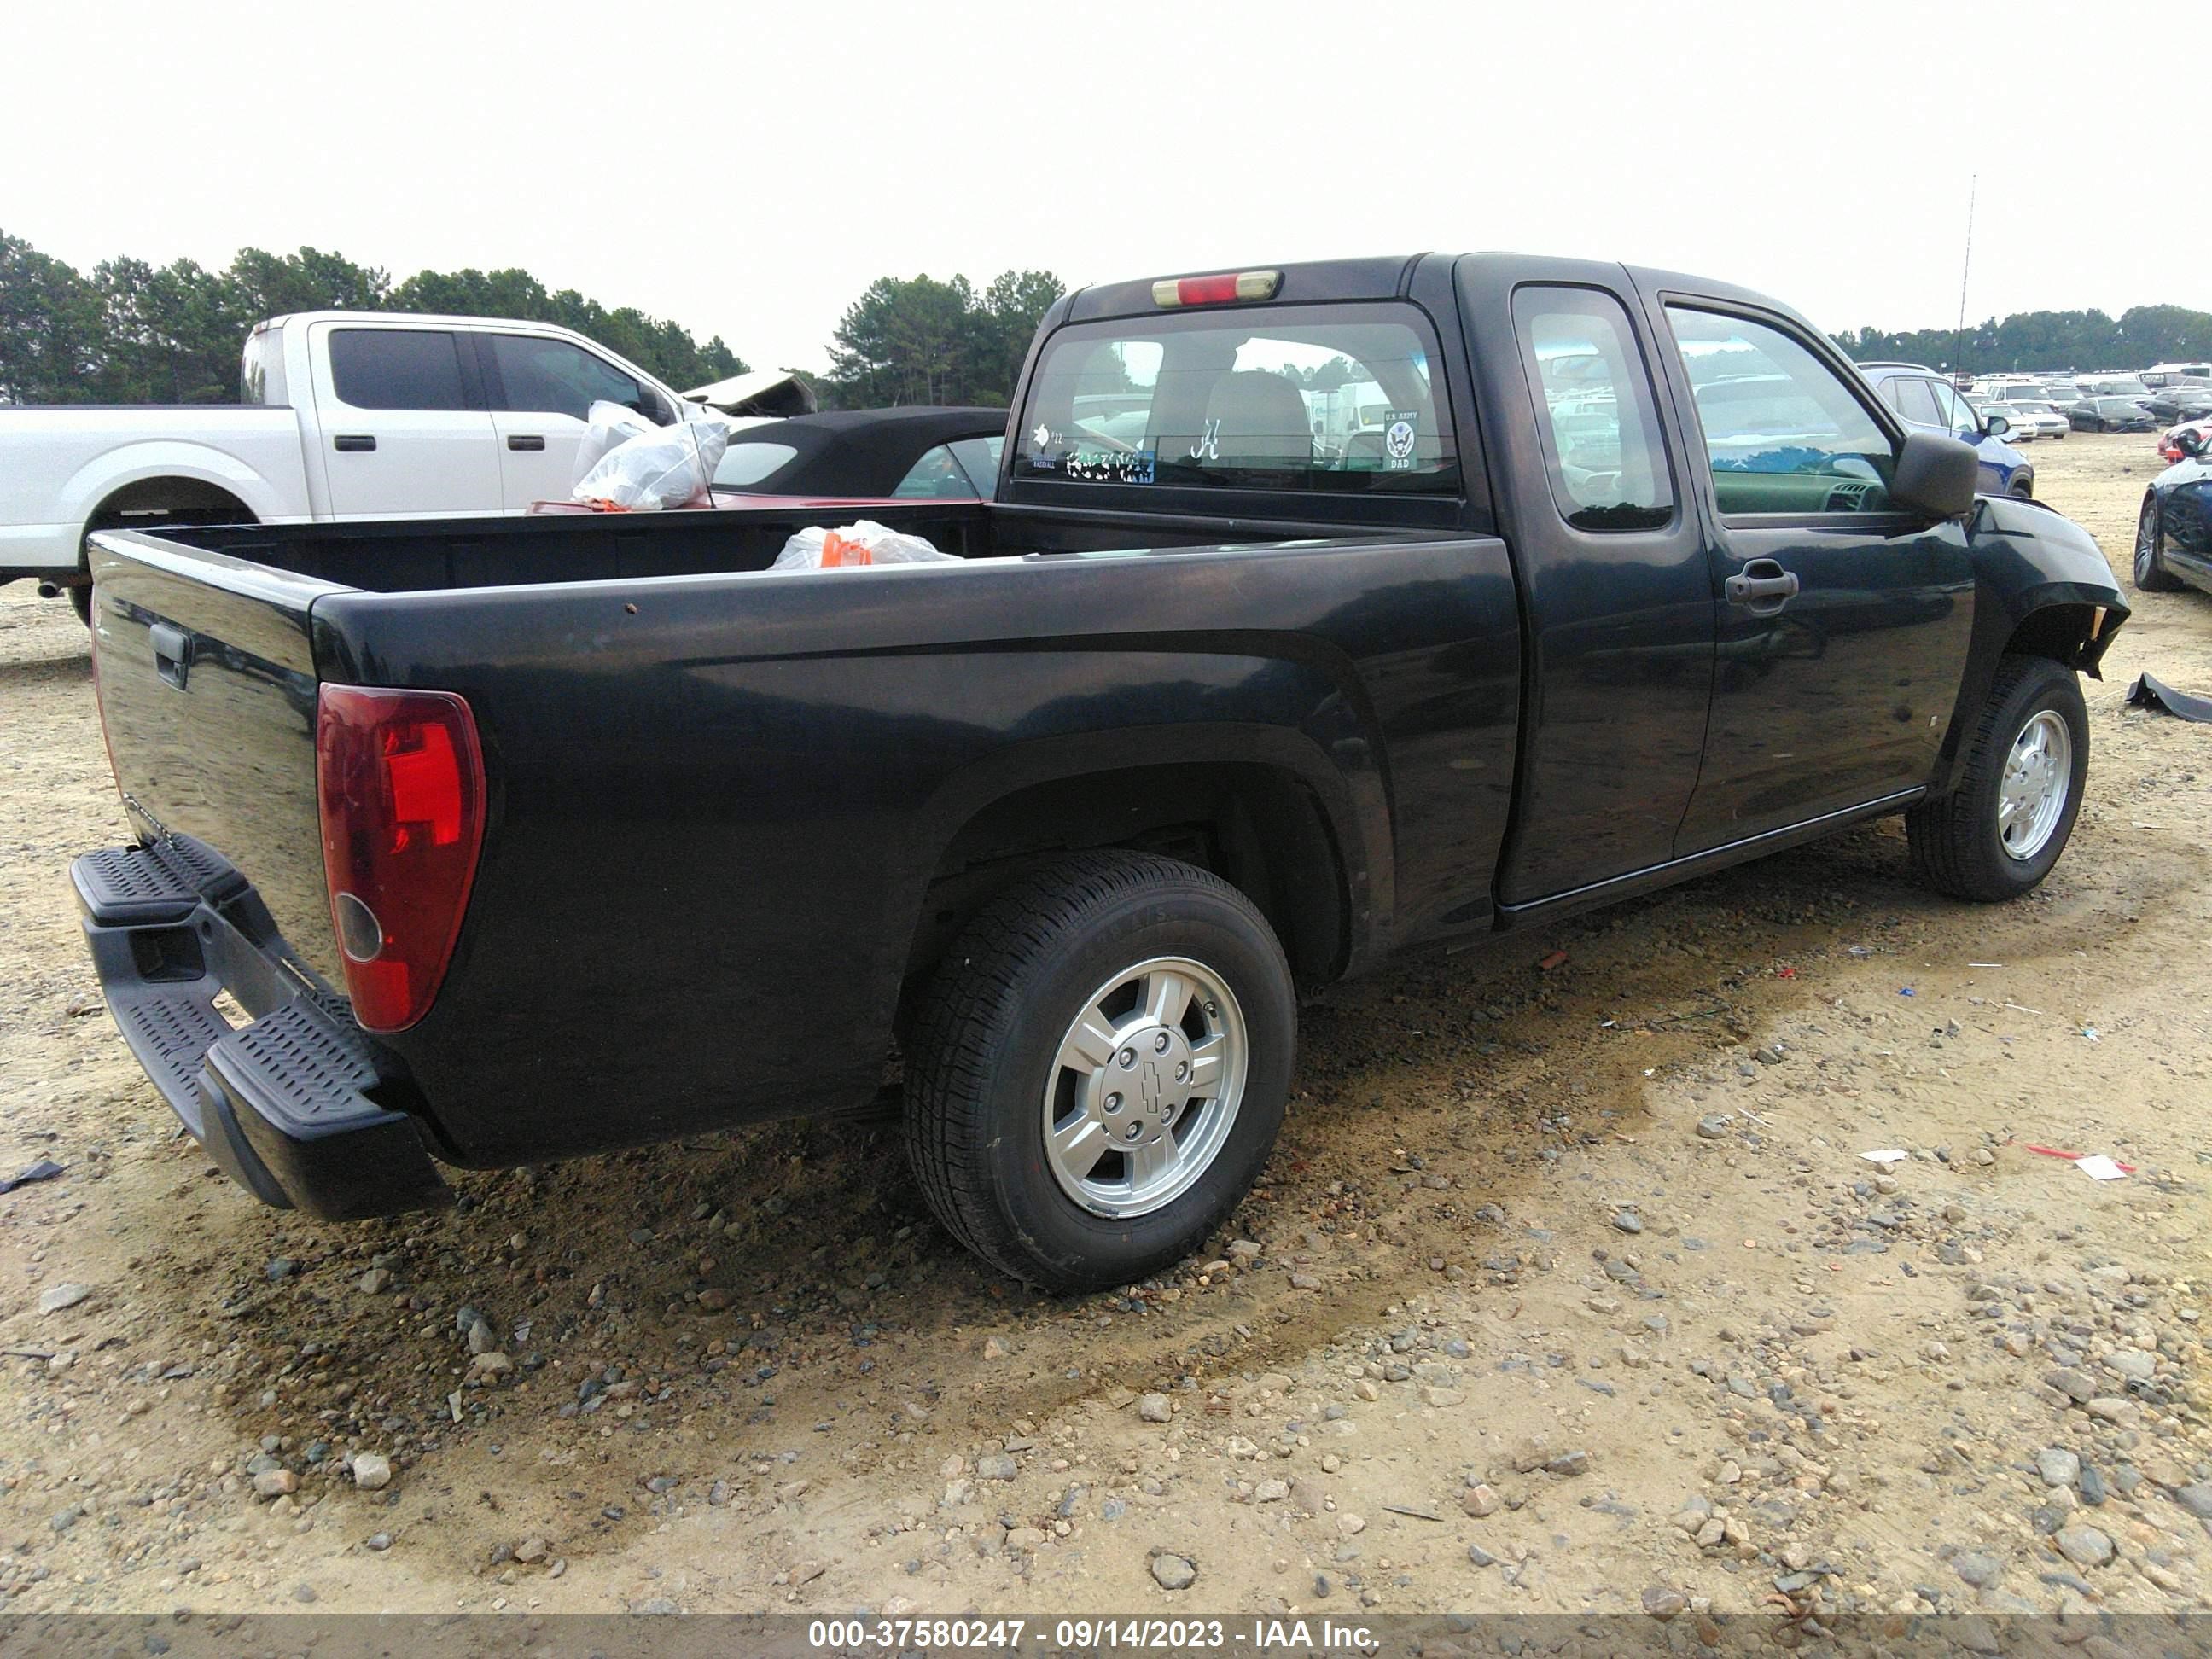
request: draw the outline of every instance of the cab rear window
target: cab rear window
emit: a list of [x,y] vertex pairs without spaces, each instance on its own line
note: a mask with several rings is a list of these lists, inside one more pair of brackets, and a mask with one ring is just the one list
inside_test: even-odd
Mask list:
[[1014,438],[1013,480],[1087,486],[1170,484],[1299,491],[1457,494],[1461,480],[1456,447],[1437,368],[1440,356],[1425,319],[1413,307],[1392,303],[1316,307],[1241,307],[1081,325],[1060,330],[1044,346]]

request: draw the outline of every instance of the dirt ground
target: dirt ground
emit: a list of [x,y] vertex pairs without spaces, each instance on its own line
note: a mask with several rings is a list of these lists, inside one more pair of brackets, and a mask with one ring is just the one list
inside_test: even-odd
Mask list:
[[[261,1208],[214,1172],[140,1075],[100,1005],[64,878],[72,855],[125,838],[97,730],[83,631],[20,584],[0,593],[0,1176],[51,1158],[65,1173],[0,1199],[0,1605],[24,1610],[525,1609],[1432,1612],[1707,1610],[2175,1610],[2212,1603],[2212,1437],[2199,1316],[2212,1143],[2212,1012],[2195,1000],[2212,929],[2205,819],[2212,730],[2121,707],[2136,672],[2212,690],[2212,599],[2143,595],[2089,696],[2090,792],[2071,849],[2040,892],[1999,909],[1938,900],[1911,884],[1900,824],[1891,822],[1528,938],[1344,987],[1308,1013],[1290,1122],[1265,1182],[1205,1255],[1160,1282],[1073,1302],[1031,1296],[976,1266],[934,1227],[884,1129],[781,1127],[547,1169],[461,1176],[453,1212],[343,1227]],[[2141,488],[2159,466],[2146,439],[2081,435],[2032,447],[2043,495],[2091,529],[2124,573]],[[2135,1173],[2104,1182],[2035,1147],[2110,1154]]]

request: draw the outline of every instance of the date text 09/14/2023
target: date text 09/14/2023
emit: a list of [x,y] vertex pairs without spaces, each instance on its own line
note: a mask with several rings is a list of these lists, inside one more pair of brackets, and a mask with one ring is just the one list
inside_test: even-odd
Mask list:
[[1061,1652],[1126,1650],[1135,1651],[1366,1651],[1376,1646],[1373,1634],[1364,1627],[1301,1619],[1176,1619],[1100,1617],[1057,1620],[926,1618],[817,1620],[808,1625],[808,1645],[825,1653],[958,1650]]

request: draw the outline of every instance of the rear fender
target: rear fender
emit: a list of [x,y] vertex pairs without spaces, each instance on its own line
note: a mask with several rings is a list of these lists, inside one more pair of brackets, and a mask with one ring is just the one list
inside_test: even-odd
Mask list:
[[64,484],[59,493],[58,521],[82,526],[105,500],[133,483],[165,477],[187,478],[218,488],[239,498],[262,522],[303,513],[304,500],[287,501],[276,483],[239,459],[211,446],[165,440],[133,444],[104,453],[79,468]]

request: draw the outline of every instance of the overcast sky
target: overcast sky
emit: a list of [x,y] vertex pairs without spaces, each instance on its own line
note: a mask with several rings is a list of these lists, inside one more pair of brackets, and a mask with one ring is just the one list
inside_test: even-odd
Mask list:
[[1697,271],[1774,293],[1829,328],[1948,325],[1957,314],[1970,176],[1979,173],[1968,313],[2212,301],[2202,72],[2212,40],[2203,4],[1722,4],[1663,10],[1561,0],[1493,7],[1462,3],[883,4],[799,3],[273,6],[17,6],[8,21],[9,157],[0,167],[0,228],[84,269],[113,253],[223,264],[240,245],[330,249],[390,270],[508,266],[721,337],[755,366],[818,367],[840,311],[875,276],[1048,268],[1071,283],[1338,255],[1491,247],[1619,258]]

